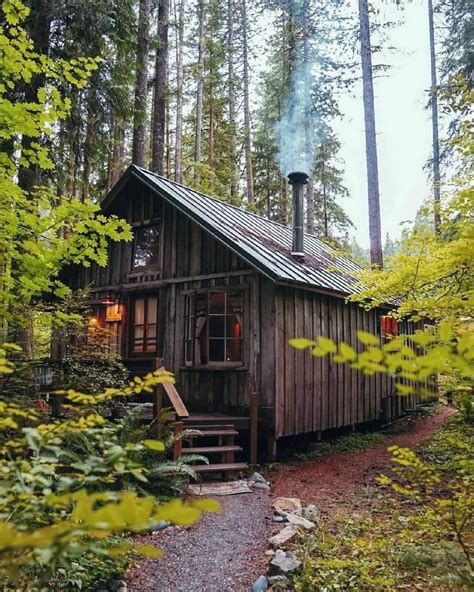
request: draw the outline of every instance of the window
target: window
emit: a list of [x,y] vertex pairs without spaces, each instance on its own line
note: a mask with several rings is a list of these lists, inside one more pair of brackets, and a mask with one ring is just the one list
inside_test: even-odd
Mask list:
[[158,225],[149,226],[135,229],[133,259],[133,269],[138,270],[143,268],[158,267],[160,262],[159,259],[159,239],[160,235]]
[[380,321],[381,333],[384,341],[388,341],[398,335],[398,324],[396,319],[392,317],[388,316],[381,316]]
[[132,340],[131,349],[133,354],[137,354],[142,353],[151,354],[156,352],[157,339],[157,297],[142,297],[135,299],[133,304],[132,333]]
[[105,347],[109,353],[120,354],[121,332],[122,322],[122,305],[114,302],[95,306],[92,314],[89,318],[88,333],[88,340],[89,344],[95,344],[99,347]]
[[186,295],[185,302],[185,365],[192,366],[220,364],[236,366],[242,365],[243,361],[242,345],[243,339],[243,292],[238,290],[232,291],[221,291],[202,292]]

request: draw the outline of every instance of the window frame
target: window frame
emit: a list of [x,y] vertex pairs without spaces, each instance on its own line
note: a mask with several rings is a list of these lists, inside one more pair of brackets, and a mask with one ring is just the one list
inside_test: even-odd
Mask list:
[[[247,369],[247,341],[246,336],[248,332],[248,321],[247,317],[248,305],[248,284],[235,284],[237,285],[214,286],[202,289],[188,290],[181,291],[181,296],[184,300],[183,307],[184,335],[182,353],[183,364],[182,368],[189,370],[194,369],[198,370],[200,369],[243,370]],[[241,361],[209,361],[209,334],[207,329],[206,339],[207,361],[206,363],[197,364],[195,352],[196,346],[195,330],[196,306],[196,301],[199,294],[206,294],[206,328],[208,328],[210,317],[215,315],[209,315],[209,295],[213,292],[240,292],[242,296],[242,321],[241,325],[242,337],[240,338],[241,344]],[[226,342],[231,339],[225,336],[214,339],[220,339]],[[187,355],[187,344],[189,344],[192,358]],[[224,314],[224,320],[233,315]],[[190,316],[187,316],[187,311],[193,312]]]
[[[128,342],[129,356],[135,358],[153,358],[157,357],[158,349],[158,335],[160,318],[159,311],[159,301],[160,295],[156,293],[146,293],[142,294],[136,294],[131,297],[129,303],[130,310],[129,317],[130,319],[128,333]],[[155,324],[155,349],[152,351],[146,351],[146,348],[142,351],[134,351],[135,339],[135,327],[138,325],[135,323],[136,309],[136,302],[141,299],[145,300],[144,301],[143,344],[144,349],[146,347],[147,331],[148,324],[149,325]],[[156,300],[156,316],[155,323],[147,323],[148,307],[148,301],[153,298]]]
[[[161,271],[162,265],[163,241],[163,226],[161,223],[161,219],[157,219],[141,223],[136,223],[132,224],[133,234],[133,239],[130,268],[130,273],[134,275],[139,275],[151,271]],[[138,235],[139,232],[155,226],[158,230],[157,255],[157,262],[141,266],[134,266]]]

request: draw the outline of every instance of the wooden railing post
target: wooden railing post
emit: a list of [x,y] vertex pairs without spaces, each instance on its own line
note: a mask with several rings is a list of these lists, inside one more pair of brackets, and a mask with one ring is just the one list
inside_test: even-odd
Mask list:
[[181,435],[183,431],[183,422],[179,421],[174,424],[174,434],[175,438],[173,450],[173,460],[176,461],[181,457],[182,449],[182,440]]
[[259,404],[258,397],[258,393],[254,392],[251,392],[250,405],[250,464],[257,464],[258,440],[258,410]]
[[[152,420],[154,423],[154,431],[158,431],[159,422],[158,421],[159,416],[163,407],[163,390],[159,384],[154,388],[153,397],[153,416]],[[159,358],[155,358],[153,362],[153,370],[155,371],[163,366],[163,360]]]

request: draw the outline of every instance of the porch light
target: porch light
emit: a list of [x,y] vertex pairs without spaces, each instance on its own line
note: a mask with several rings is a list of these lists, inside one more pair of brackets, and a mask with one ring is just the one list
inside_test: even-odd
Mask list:
[[115,300],[109,297],[108,297],[101,300],[101,304],[106,305],[113,305],[116,303]]

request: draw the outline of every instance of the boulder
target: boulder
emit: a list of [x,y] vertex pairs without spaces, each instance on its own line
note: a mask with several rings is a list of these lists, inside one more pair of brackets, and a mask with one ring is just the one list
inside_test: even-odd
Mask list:
[[283,545],[297,536],[299,532],[299,528],[293,525],[288,525],[275,535],[270,538],[269,541],[270,544],[275,547],[279,547]]
[[274,510],[278,513],[282,515],[287,515],[285,514],[290,513],[301,512],[302,508],[301,500],[297,498],[293,498],[279,497],[274,500],[273,505]]
[[267,590],[268,588],[268,581],[266,577],[262,575],[255,581],[251,588],[251,592],[263,592]]
[[318,523],[320,520],[320,512],[316,505],[310,503],[307,507],[303,508],[302,512],[302,516],[308,520],[313,521],[311,522]]
[[274,576],[281,575],[285,576],[292,571],[298,568],[301,564],[301,562],[295,558],[294,554],[290,552],[286,552],[281,549],[278,549],[275,554],[269,565],[269,576]]
[[257,483],[267,483],[266,479],[260,474],[256,472],[254,472],[249,478],[248,480]]
[[315,524],[309,520],[301,516],[294,514],[286,514],[286,519],[289,523],[298,527],[307,530],[312,530],[315,528]]

